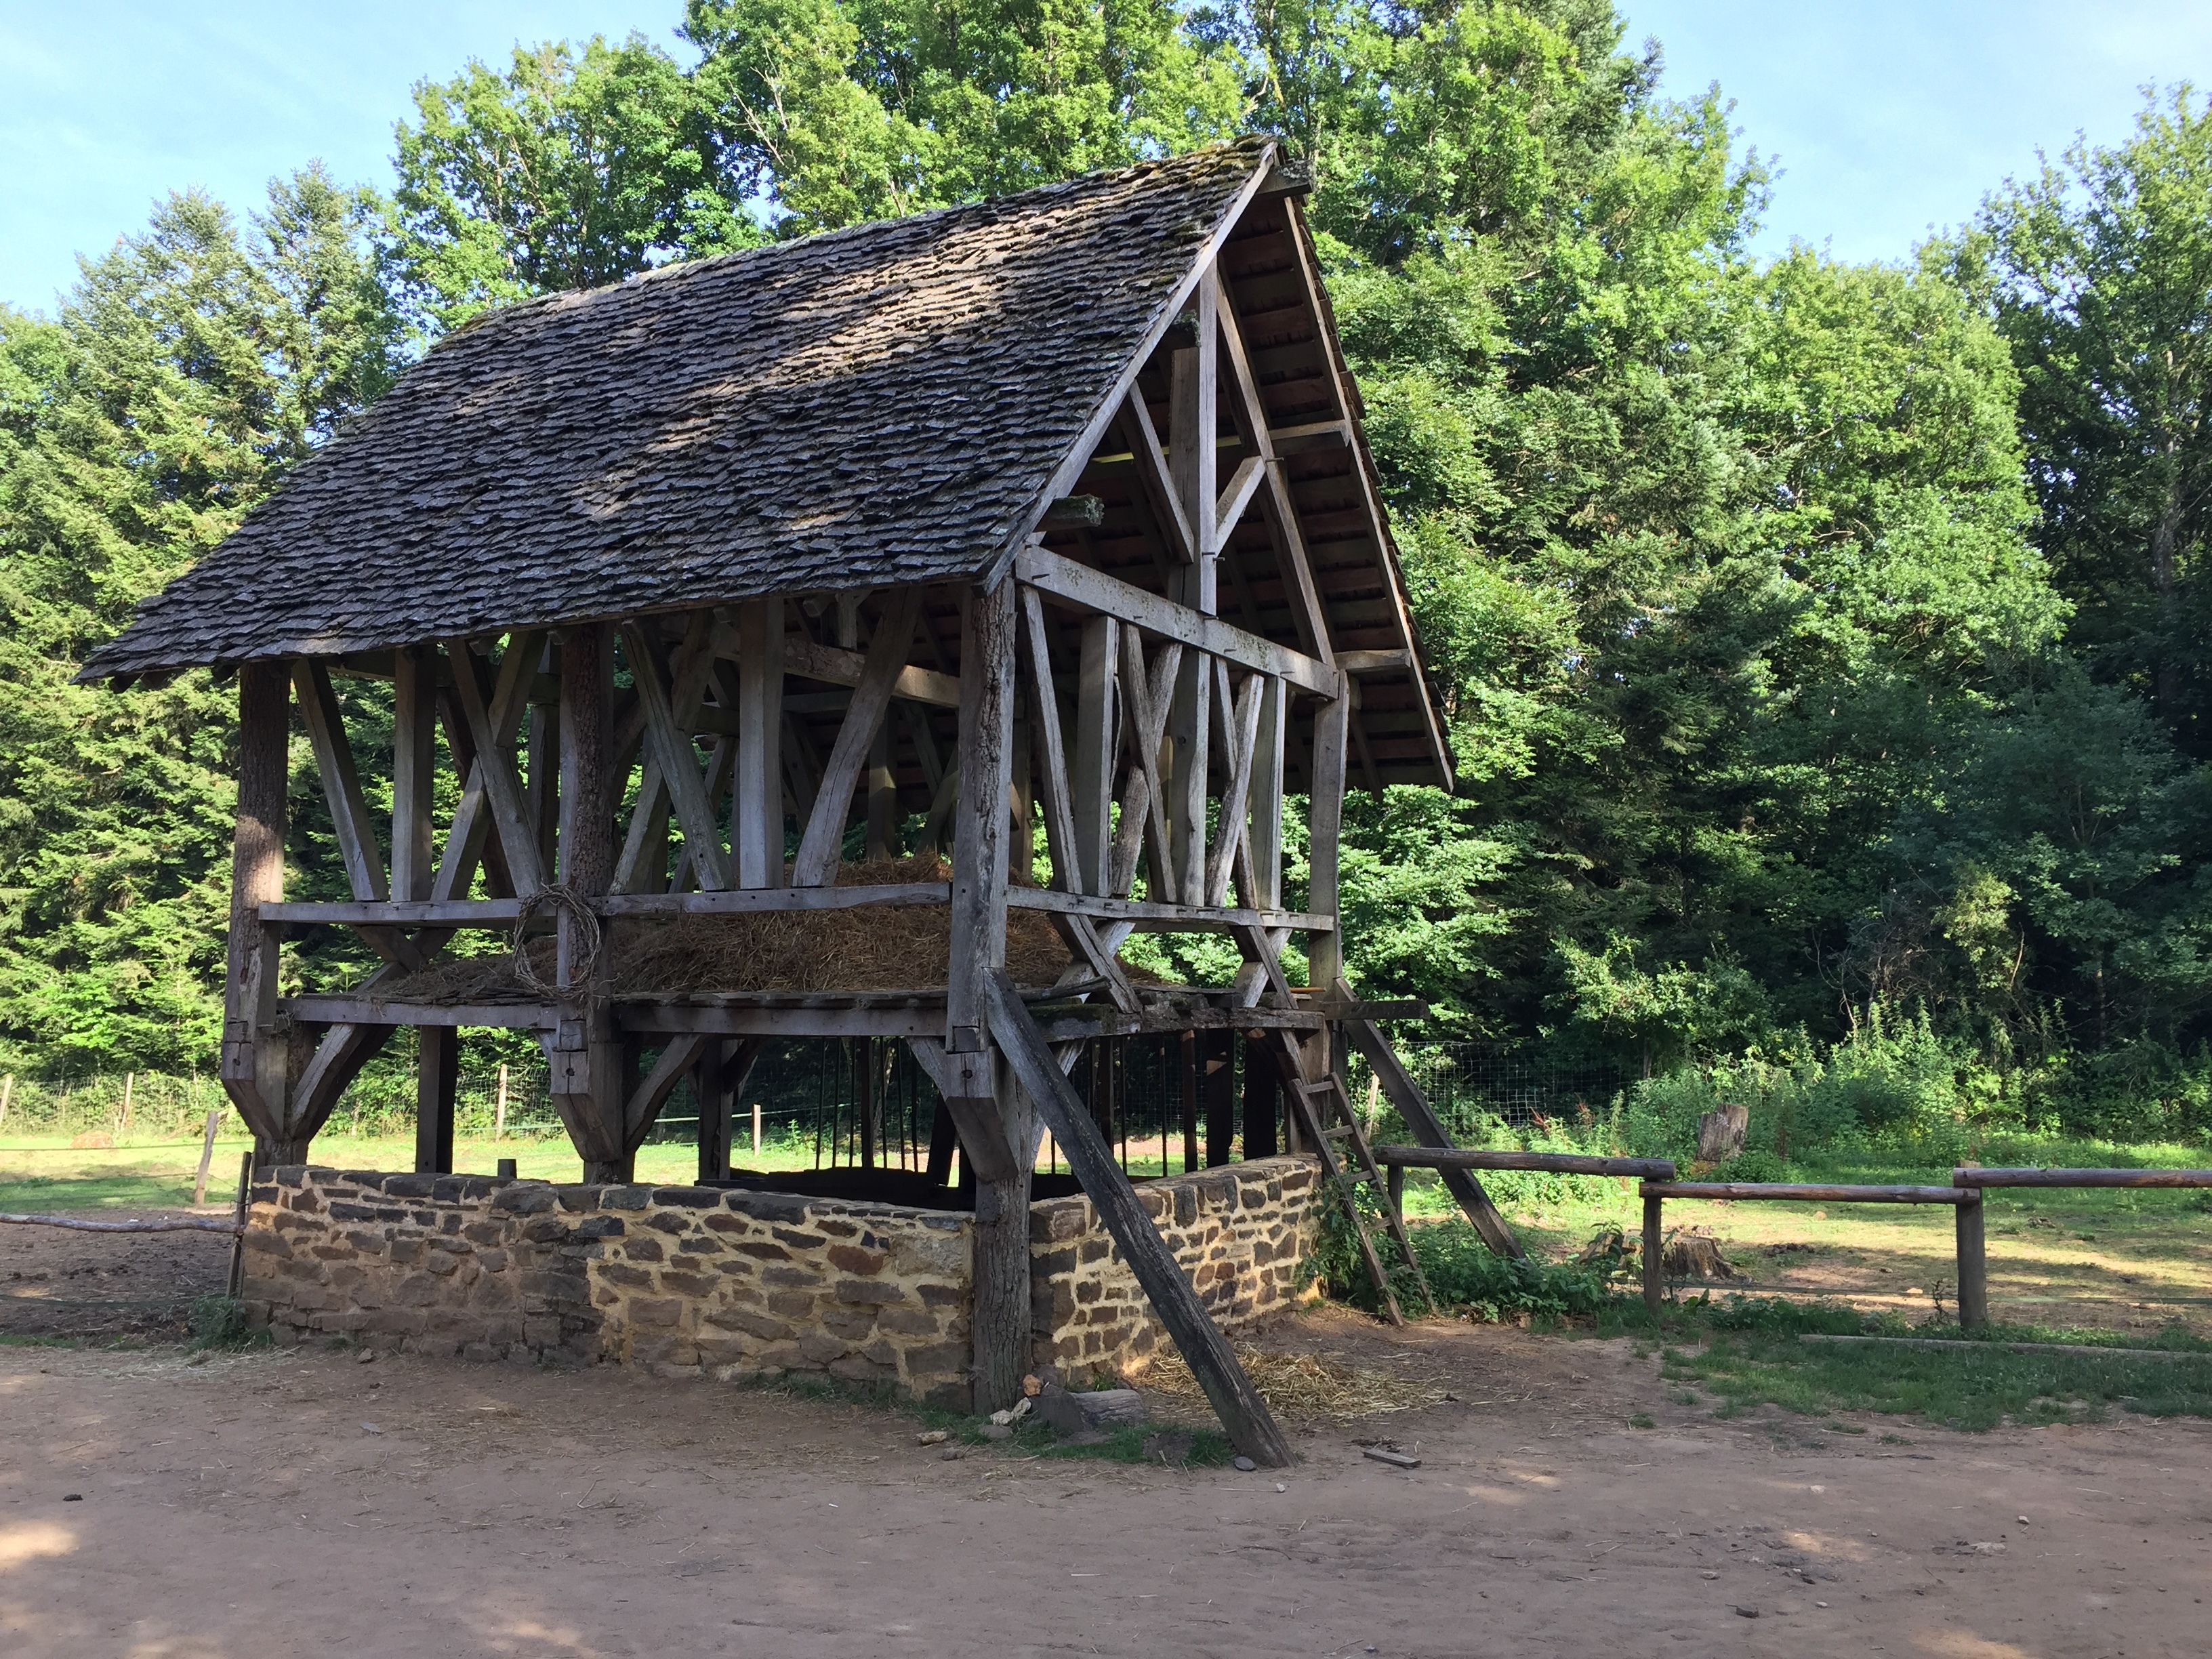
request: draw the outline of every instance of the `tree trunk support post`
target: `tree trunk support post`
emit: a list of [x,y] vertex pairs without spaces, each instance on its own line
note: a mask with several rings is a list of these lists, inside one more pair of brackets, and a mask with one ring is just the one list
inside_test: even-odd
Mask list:
[[1662,1310],[1665,1292],[1662,1215],[1664,1199],[1649,1194],[1643,1199],[1642,1281],[1643,1298],[1647,1310],[1656,1318]]
[[1955,1207],[1956,1293],[1960,1328],[1976,1331],[1988,1323],[1984,1194],[1978,1188],[1965,1194]]
[[963,1168],[976,1171],[971,1365],[975,1407],[982,1412],[1005,1408],[1018,1397],[1030,1357],[1029,1206],[1034,1158],[1030,1115],[1021,1091],[996,1060],[989,1014],[990,981],[1005,963],[1010,843],[1018,614],[1016,585],[1010,577],[992,589],[971,591],[963,611],[959,706],[959,793],[955,817],[946,1030],[940,1091],[959,1130]]
[[281,927],[263,922],[258,906],[283,899],[289,753],[289,672],[282,661],[244,663],[239,670],[239,778],[221,1075],[224,1088],[254,1133],[257,1166],[304,1158],[304,1145],[295,1147],[287,1137],[290,1070],[289,1035],[279,1024],[278,1002]]
[[[561,992],[559,1018],[550,1050],[552,1101],[582,1159],[586,1183],[627,1182],[634,1162],[625,1146],[625,1066],[605,991],[605,963],[588,959],[592,934],[584,919],[563,905],[557,921],[556,973]],[[566,630],[560,641],[558,879],[571,894],[581,898],[604,897],[611,885],[617,851],[609,776],[613,635],[606,624],[585,624]]]

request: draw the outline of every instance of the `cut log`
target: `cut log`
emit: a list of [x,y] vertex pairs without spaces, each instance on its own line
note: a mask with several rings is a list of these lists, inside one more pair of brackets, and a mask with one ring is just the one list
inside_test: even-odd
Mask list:
[[1104,1435],[1121,1428],[1139,1425],[1149,1419],[1140,1394],[1133,1389],[1074,1392],[1048,1382],[1036,1398],[1036,1410],[1041,1419],[1064,1436]]

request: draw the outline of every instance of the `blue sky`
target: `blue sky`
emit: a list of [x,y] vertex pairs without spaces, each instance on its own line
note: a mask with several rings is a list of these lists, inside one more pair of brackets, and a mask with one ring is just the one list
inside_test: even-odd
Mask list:
[[[319,155],[342,178],[387,184],[390,133],[416,79],[449,76],[470,55],[500,60],[514,40],[641,31],[667,43],[681,0],[383,0],[377,5],[267,0],[0,0],[0,300],[44,310],[73,276],[77,251],[98,252],[143,223],[151,201],[167,190],[197,183],[240,209],[258,201],[267,178]],[[1668,90],[1686,96],[1717,80],[1748,143],[1784,169],[1765,240],[1774,249],[1800,237],[1850,258],[1899,258],[1934,224],[1957,223],[2002,177],[2030,170],[2039,145],[2056,152],[2080,129],[2101,140],[2124,136],[2143,82],[2189,78],[2212,88],[2212,8],[2200,0],[2010,0],[2009,4],[1863,0],[1852,5],[1742,0],[1627,0],[1631,39],[1656,34],[1668,51]]]

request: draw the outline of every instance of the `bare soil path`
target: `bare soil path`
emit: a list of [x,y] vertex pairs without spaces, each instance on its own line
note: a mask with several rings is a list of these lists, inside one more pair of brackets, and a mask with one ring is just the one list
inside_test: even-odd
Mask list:
[[[1778,1413],[1717,1423],[1669,1405],[1656,1366],[1631,1346],[1439,1322],[1394,1333],[1336,1311],[1279,1327],[1266,1344],[1397,1370],[1456,1399],[1348,1423],[1291,1419],[1297,1468],[1256,1474],[1034,1460],[1016,1443],[946,1462],[905,1417],[878,1408],[595,1371],[572,1375],[325,1352],[224,1355],[191,1364],[179,1351],[0,1347],[0,1653],[162,1659],[380,1656],[923,1655],[1845,1656],[1951,1659],[2203,1655],[2212,1585],[2212,1424],[2143,1422],[1959,1436],[1869,1417],[1863,1436],[1839,1436]],[[1385,1437],[1423,1461],[1405,1473],[1364,1459],[1358,1442]]]

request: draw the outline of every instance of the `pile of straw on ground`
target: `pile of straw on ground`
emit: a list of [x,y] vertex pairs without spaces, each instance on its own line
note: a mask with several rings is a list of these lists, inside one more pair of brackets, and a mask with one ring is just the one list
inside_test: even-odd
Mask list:
[[[1277,1353],[1239,1344],[1235,1350],[1238,1362],[1272,1410],[1295,1415],[1346,1419],[1413,1409],[1444,1400],[1445,1392],[1431,1384],[1370,1370],[1344,1366],[1313,1353]],[[1136,1380],[1139,1387],[1180,1399],[1204,1400],[1203,1391],[1180,1353],[1164,1343]]]
[[[933,905],[620,920],[606,926],[599,974],[616,997],[663,994],[761,991],[805,992],[932,989],[945,986],[950,952],[951,907]],[[509,952],[446,961],[378,988],[380,1000],[452,1003],[538,1000],[519,983]],[[1013,909],[1007,925],[1007,968],[1017,984],[1050,985],[1070,965],[1071,955],[1044,913]],[[845,887],[948,881],[951,868],[934,854],[842,866],[837,884]],[[544,982],[554,979],[554,940],[544,935],[528,941],[532,970]]]

